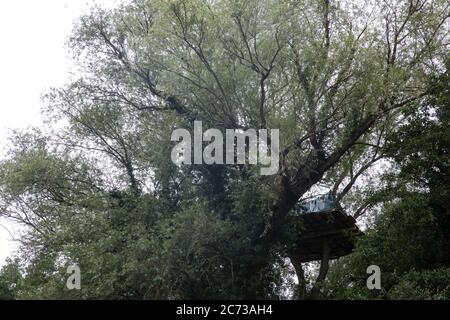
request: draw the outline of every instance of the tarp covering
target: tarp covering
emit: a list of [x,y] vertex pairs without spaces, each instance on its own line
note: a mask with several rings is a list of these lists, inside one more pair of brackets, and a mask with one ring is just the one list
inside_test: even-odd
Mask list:
[[301,202],[297,205],[296,210],[295,210],[297,214],[308,214],[313,213],[330,211],[338,208],[338,204],[334,196],[330,193],[327,194],[314,199]]

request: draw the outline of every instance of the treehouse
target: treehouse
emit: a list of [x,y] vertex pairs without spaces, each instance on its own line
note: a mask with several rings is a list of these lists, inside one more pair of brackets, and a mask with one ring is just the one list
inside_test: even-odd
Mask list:
[[299,233],[296,246],[295,255],[299,262],[306,262],[318,260],[329,260],[338,258],[347,255],[353,251],[355,237],[363,234],[356,225],[355,219],[351,216],[347,215],[339,204],[331,194],[326,195],[309,201],[300,202],[295,208],[293,213],[298,217]]

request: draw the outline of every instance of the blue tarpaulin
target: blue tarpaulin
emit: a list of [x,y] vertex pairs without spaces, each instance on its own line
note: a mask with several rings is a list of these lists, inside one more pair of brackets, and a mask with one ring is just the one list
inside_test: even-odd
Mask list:
[[296,209],[296,213],[302,215],[312,213],[324,212],[329,211],[338,207],[338,204],[334,196],[330,193],[327,194],[314,199],[301,202],[297,205]]

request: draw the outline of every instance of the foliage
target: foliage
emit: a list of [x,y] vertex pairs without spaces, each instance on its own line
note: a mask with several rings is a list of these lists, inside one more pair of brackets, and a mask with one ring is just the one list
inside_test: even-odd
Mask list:
[[[450,237],[450,209],[448,199],[450,172],[449,152],[450,148],[449,115],[450,90],[449,85],[450,60],[448,60],[447,71],[432,81],[431,88],[433,95],[422,107],[407,111],[408,120],[391,138],[387,146],[388,154],[393,158],[399,169],[397,173],[385,174],[386,187],[378,191],[375,200],[383,203],[383,213],[377,219],[374,225],[358,243],[357,250],[353,255],[337,263],[330,275],[330,296],[338,298],[365,298],[372,297],[402,299],[427,299],[448,298],[447,286],[449,282],[447,276],[450,259],[449,253]],[[365,288],[366,268],[373,264],[381,267],[383,290],[371,292]]]
[[422,271],[422,272],[413,271],[406,274],[400,279],[398,284],[391,289],[390,296],[391,299],[437,300],[446,300],[450,299],[450,270],[447,268],[443,268],[439,269]]
[[[8,156],[0,164],[0,214],[26,227],[18,260],[24,280],[17,292],[6,282],[6,297],[42,299],[171,299],[242,298],[281,299],[295,287],[288,279],[291,271],[288,262],[298,231],[290,213],[298,201],[326,187],[351,206],[361,200],[351,201],[355,184],[376,162],[389,155],[404,167],[403,176],[392,188],[394,197],[407,196],[408,201],[390,204],[385,217],[380,219],[380,230],[369,233],[363,241],[375,244],[380,239],[393,260],[397,252],[403,264],[426,264],[433,243],[445,233],[432,233],[447,217],[434,214],[448,204],[439,201],[449,180],[441,180],[448,156],[434,140],[449,142],[433,127],[446,128],[443,124],[416,118],[418,134],[398,126],[432,95],[427,84],[439,74],[448,50],[448,1],[345,2],[331,1],[273,1],[133,0],[108,11],[97,7],[78,20],[68,45],[79,68],[79,77],[63,87],[52,90],[45,96],[47,129],[14,133]],[[258,168],[250,165],[205,165],[177,166],[170,161],[171,134],[175,128],[192,129],[194,120],[202,120],[205,128],[230,129],[280,129],[280,171],[274,176],[260,176]],[[82,290],[68,290],[65,285],[67,266],[78,263],[82,274]],[[427,193],[398,187],[410,177],[421,182]],[[428,153],[417,152],[413,157],[406,146],[414,147],[415,140],[405,141],[413,133]],[[354,260],[381,256],[370,244]],[[406,142],[398,154],[389,149],[389,139]],[[419,235],[409,233],[419,225],[425,232]],[[417,250],[419,254],[415,259],[407,253]],[[390,260],[385,267],[397,270]],[[394,246],[396,240],[409,250]],[[422,135],[424,130],[441,136]],[[389,224],[400,222],[392,230]]]

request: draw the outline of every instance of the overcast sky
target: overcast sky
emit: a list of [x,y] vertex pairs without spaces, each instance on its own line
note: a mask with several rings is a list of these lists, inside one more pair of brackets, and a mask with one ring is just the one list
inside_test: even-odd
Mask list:
[[[118,0],[22,0],[18,1],[0,1],[0,130],[0,157],[4,157],[6,137],[11,129],[25,128],[31,125],[42,125],[40,111],[42,104],[40,97],[49,87],[63,85],[68,79],[70,74],[74,69],[67,50],[64,45],[71,32],[74,21],[95,3],[110,7],[116,5]],[[11,223],[0,219],[0,266],[4,263],[6,257],[10,255],[15,247],[9,232],[17,234],[18,230]]]

